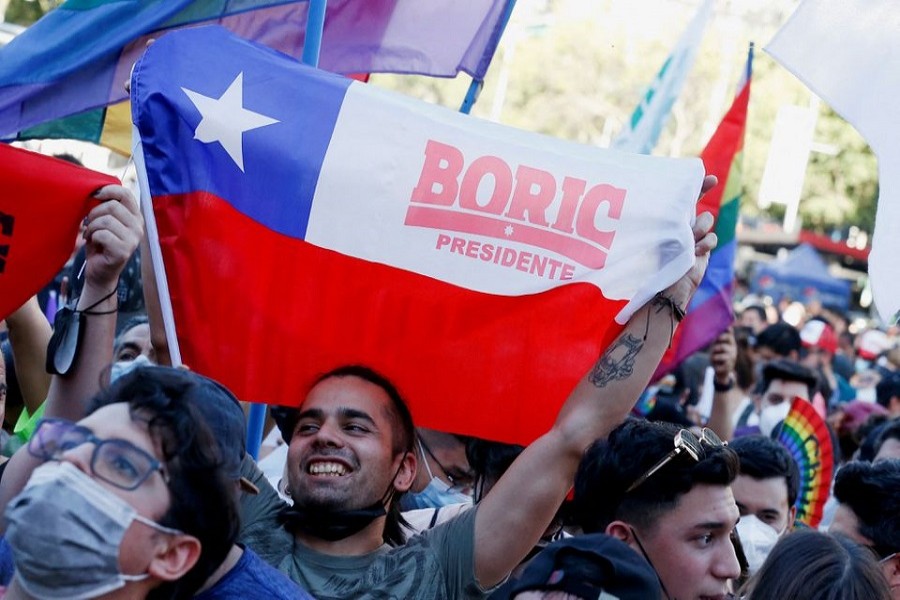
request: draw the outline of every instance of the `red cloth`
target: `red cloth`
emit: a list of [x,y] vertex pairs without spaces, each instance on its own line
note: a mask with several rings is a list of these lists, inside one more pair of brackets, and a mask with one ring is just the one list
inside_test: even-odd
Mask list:
[[51,280],[71,254],[81,221],[97,202],[90,195],[104,185],[118,183],[116,178],[57,159],[0,143],[0,318],[4,318],[13,312]]

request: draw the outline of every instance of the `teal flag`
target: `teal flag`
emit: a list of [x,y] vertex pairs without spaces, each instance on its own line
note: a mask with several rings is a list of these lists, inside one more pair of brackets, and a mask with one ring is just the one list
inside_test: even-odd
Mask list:
[[687,75],[693,64],[707,24],[711,15],[713,6],[712,0],[704,0],[697,13],[649,86],[631,117],[627,126],[613,142],[612,148],[635,153],[650,154],[656,144],[669,115],[672,107],[682,88]]

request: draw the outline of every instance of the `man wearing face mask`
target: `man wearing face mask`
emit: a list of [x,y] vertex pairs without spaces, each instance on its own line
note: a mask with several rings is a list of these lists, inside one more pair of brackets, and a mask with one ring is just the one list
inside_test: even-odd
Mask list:
[[776,441],[761,435],[741,437],[730,443],[729,447],[736,452],[740,461],[740,473],[732,484],[732,489],[741,517],[737,529],[749,566],[751,575],[759,569],[779,537],[792,529],[796,513],[796,502],[799,490],[799,470],[795,462],[786,449]]
[[401,510],[408,511],[419,509],[439,509],[445,506],[456,504],[471,504],[474,477],[466,456],[466,445],[470,438],[423,428],[417,428],[417,446],[421,466],[410,489],[400,501]]
[[[787,417],[794,397],[799,397],[807,401],[811,399],[816,387],[817,381],[815,374],[808,369],[793,361],[782,359],[768,362],[763,369],[763,391],[760,402],[758,432],[771,437],[776,431],[776,427]],[[746,435],[757,432],[749,430],[737,433]]]

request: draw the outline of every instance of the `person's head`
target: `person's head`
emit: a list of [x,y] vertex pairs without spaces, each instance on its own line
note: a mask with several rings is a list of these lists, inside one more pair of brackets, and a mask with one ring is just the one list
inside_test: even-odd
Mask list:
[[[396,517],[399,498],[412,486],[417,471],[417,458],[414,445],[416,435],[411,413],[395,386],[382,375],[365,366],[352,365],[335,369],[319,377],[312,386],[293,419],[288,451],[288,490],[296,507],[334,512],[361,509],[381,503],[390,513],[389,517]],[[384,535],[391,535],[393,518],[389,518]]]
[[[871,431],[880,423],[884,423],[887,419],[887,410],[875,403],[871,403],[858,400],[853,400],[839,406],[836,410],[829,415],[828,420],[835,432],[839,443],[841,456],[846,460],[856,458],[863,459],[864,451],[862,447]],[[870,447],[865,450],[868,454],[866,460],[872,460],[876,451],[875,445],[878,439],[872,439],[870,443]]]
[[900,459],[900,419],[894,419],[882,429],[876,443],[874,460],[876,461]]
[[872,550],[882,562],[882,569],[890,584],[900,598],[900,556],[895,555],[900,551],[900,460],[885,460],[877,463],[868,463],[856,461],[847,464],[838,471],[834,486],[834,494],[839,504],[829,531],[839,533]]
[[418,427],[415,448],[419,454],[419,466],[412,487],[401,499],[401,510],[411,510],[423,508],[439,508],[445,505],[471,502],[475,476],[467,460],[466,449],[469,437]]
[[804,325],[800,332],[802,344],[803,365],[811,369],[819,369],[830,365],[833,357],[837,350],[837,338],[831,325],[819,318],[813,318]]
[[794,532],[781,539],[774,548],[760,570],[747,584],[744,599],[749,600],[789,599],[794,600],[891,600],[890,590],[872,554],[845,538],[806,529]]
[[900,372],[892,372],[880,380],[875,388],[876,392],[876,402],[889,411],[892,417],[900,417]]
[[779,359],[766,364],[762,372],[762,387],[763,391],[760,403],[760,429],[764,435],[770,435],[776,425],[786,417],[795,396],[808,400],[812,399],[817,383],[817,379],[814,373],[805,367],[791,360]]
[[467,444],[466,453],[468,461],[476,477],[473,493],[473,500],[477,503],[486,495],[521,453],[524,449],[522,445],[508,444],[475,438],[471,438]]
[[[36,470],[24,491],[6,506],[7,538],[13,548],[18,575],[24,586],[47,586],[66,596],[106,583],[115,585],[121,573],[132,578],[121,591],[128,597],[189,598],[222,562],[238,536],[239,520],[233,482],[228,482],[216,440],[197,403],[229,402],[229,394],[217,383],[187,371],[157,367],[134,370],[94,397],[87,416],[75,424],[52,419],[40,424],[27,448],[33,455],[50,460]],[[92,566],[100,560],[84,548],[104,549],[114,556],[104,556],[119,572],[105,573]],[[104,545],[90,543],[72,548],[70,540],[91,539],[100,530]],[[39,564],[54,563],[53,577],[42,577]],[[110,527],[113,519],[124,529],[121,539],[116,539]]]
[[115,339],[114,343],[113,360],[125,362],[134,360],[143,355],[151,360],[155,359],[151,343],[150,330],[148,317],[144,315],[139,315],[133,317],[126,322]]
[[641,556],[621,541],[603,534],[590,534],[575,536],[552,543],[537,554],[519,577],[504,584],[492,598],[499,600],[584,600],[600,598],[617,598],[621,600],[643,600],[660,597],[660,586],[653,570]]
[[802,343],[799,331],[793,326],[785,322],[780,322],[768,326],[760,332],[756,337],[755,351],[761,360],[766,361],[778,358],[798,359]]
[[768,318],[765,307],[761,305],[750,305],[743,310],[740,316],[739,325],[750,329],[753,335],[757,335],[763,331],[768,325]]
[[728,445],[738,455],[740,466],[739,474],[732,484],[732,489],[742,520],[751,515],[771,527],[780,534],[790,529],[793,525],[796,512],[796,502],[799,491],[800,478],[798,466],[787,450],[775,440],[761,435],[754,435],[737,438]]
[[[656,571],[668,598],[698,598],[726,593],[728,580],[740,575],[740,568],[729,536],[740,517],[730,487],[738,472],[738,459],[733,451],[724,446],[684,438],[685,431],[669,424],[629,420],[612,431],[607,439],[600,439],[587,449],[577,471],[575,483],[574,510],[576,521],[586,533],[605,533],[624,541],[647,558]],[[680,450],[659,466],[677,447],[682,448],[685,439],[690,440],[692,451]]]

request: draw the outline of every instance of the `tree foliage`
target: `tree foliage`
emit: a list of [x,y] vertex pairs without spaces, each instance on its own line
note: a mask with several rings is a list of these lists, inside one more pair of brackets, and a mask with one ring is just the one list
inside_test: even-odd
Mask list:
[[[608,146],[628,120],[633,109],[693,15],[699,2],[660,0],[603,1],[561,0],[542,2],[519,3],[485,81],[484,90],[472,113],[476,117],[491,118],[512,126],[586,144]],[[728,108],[741,75],[750,41],[767,42],[797,4],[792,0],[762,3],[733,1],[718,4],[694,66],[653,154],[668,156],[698,155]],[[799,210],[804,227],[829,232],[852,224],[872,233],[877,195],[877,171],[874,155],[856,131],[823,103],[816,126],[814,149],[810,156]],[[745,147],[743,213],[780,219],[785,207],[776,205],[762,211],[756,203],[779,107],[786,105],[809,106],[811,91],[762,51],[757,49]],[[446,80],[418,77],[377,75],[373,83],[456,109],[467,92],[468,77]]]
[[62,3],[63,0],[9,0],[4,16],[5,21],[25,26],[29,26],[35,22],[48,12]]

